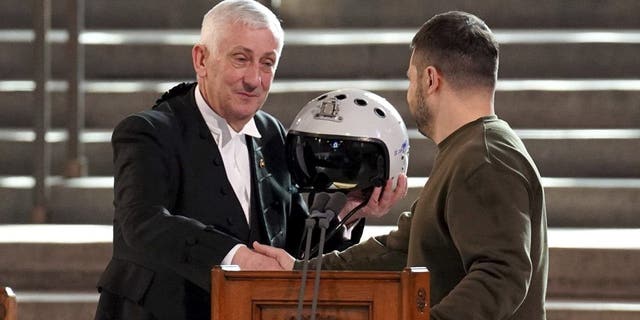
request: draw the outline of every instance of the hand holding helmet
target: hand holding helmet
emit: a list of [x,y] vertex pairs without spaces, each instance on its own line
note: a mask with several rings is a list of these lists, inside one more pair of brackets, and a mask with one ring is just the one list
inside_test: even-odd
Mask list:
[[389,179],[384,187],[375,187],[370,194],[366,195],[359,190],[352,191],[347,194],[347,203],[341,211],[339,215],[340,219],[344,220],[349,213],[364,201],[366,202],[365,206],[360,209],[345,222],[347,226],[363,217],[370,217],[379,218],[385,215],[396,202],[406,196],[407,192],[407,178],[405,174],[401,174],[397,177],[395,189],[392,185],[394,180]]

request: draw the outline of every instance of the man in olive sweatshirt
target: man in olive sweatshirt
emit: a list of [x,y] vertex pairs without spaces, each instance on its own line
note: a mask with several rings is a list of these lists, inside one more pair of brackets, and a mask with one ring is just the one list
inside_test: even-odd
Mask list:
[[[409,79],[407,102],[420,132],[435,142],[438,150],[433,168],[426,184],[409,212],[400,216],[397,229],[387,235],[372,238],[344,251],[325,254],[322,258],[323,269],[382,270],[400,270],[406,266],[426,266],[431,274],[431,319],[542,320],[546,318],[544,304],[547,284],[548,254],[545,200],[538,170],[522,142],[508,125],[494,114],[494,97],[498,66],[498,45],[490,29],[476,16],[462,12],[448,12],[435,16],[424,24],[412,40],[412,54],[407,75]],[[279,249],[258,245],[256,250],[276,258],[285,269],[299,268],[301,264]]]

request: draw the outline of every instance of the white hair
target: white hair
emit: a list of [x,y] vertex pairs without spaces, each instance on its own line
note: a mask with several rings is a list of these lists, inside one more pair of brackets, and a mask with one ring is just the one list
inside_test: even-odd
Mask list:
[[261,29],[268,28],[274,35],[279,42],[278,51],[281,52],[284,40],[284,33],[279,20],[272,11],[260,3],[254,0],[223,0],[206,13],[203,18],[200,36],[200,44],[204,45],[211,50],[217,50],[218,38],[221,30],[224,30],[226,26],[236,23],[240,23],[253,29]]

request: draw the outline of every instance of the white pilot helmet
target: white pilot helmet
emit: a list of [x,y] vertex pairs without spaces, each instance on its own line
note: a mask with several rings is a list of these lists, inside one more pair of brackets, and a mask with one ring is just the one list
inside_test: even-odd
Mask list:
[[356,189],[365,190],[371,187],[384,185],[387,179],[391,178],[395,187],[398,175],[407,172],[409,151],[409,140],[405,124],[396,109],[385,99],[371,92],[359,89],[341,89],[326,93],[308,102],[296,116],[287,134],[286,148],[287,160],[293,181],[300,190],[322,192],[338,189],[347,191]]

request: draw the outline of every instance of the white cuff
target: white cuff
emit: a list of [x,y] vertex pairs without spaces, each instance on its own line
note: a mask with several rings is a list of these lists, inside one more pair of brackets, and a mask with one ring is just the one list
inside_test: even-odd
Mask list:
[[220,265],[228,265],[232,264],[233,259],[237,251],[240,247],[247,247],[243,244],[237,244],[231,249],[221,262]]
[[346,224],[343,233],[343,238],[347,240],[351,240],[352,232],[356,225],[360,222],[360,217],[359,219],[352,223],[347,228]]

